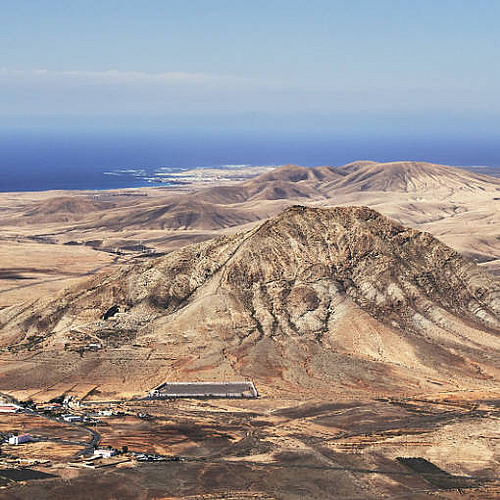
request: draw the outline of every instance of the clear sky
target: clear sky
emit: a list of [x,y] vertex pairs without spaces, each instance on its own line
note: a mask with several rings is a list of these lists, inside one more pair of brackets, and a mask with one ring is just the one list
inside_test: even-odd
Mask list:
[[103,126],[124,126],[132,124],[158,128],[174,116],[181,127],[232,115],[238,127],[252,122],[255,127],[299,123],[313,127],[342,123],[379,123],[385,119],[395,127],[402,123],[425,127],[491,130],[500,116],[500,1],[494,0],[183,0],[70,0],[4,0],[0,1],[0,126],[63,124],[92,125],[96,120]]

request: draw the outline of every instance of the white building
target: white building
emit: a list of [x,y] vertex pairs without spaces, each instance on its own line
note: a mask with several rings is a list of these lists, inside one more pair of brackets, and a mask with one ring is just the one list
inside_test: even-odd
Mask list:
[[28,433],[23,435],[13,436],[9,437],[8,444],[18,445],[22,443],[29,442],[33,439],[31,437]]
[[68,422],[81,422],[83,421],[83,417],[78,415],[74,415],[68,414],[70,415],[63,415],[63,419]]
[[114,414],[115,413],[111,410],[99,410],[98,415],[101,416],[113,416]]
[[109,458],[115,455],[116,454],[116,450],[112,449],[95,449],[94,452],[94,456],[99,456],[103,458]]
[[19,409],[20,407],[16,405],[12,404],[7,404],[9,405],[1,405],[0,408],[0,413],[16,413]]

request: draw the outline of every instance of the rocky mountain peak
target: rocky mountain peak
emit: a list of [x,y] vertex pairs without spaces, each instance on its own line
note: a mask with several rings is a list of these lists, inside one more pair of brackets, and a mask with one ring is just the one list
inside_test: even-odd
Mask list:
[[[385,384],[398,388],[402,377],[414,387],[422,377],[478,379],[477,362],[482,362],[480,380],[497,376],[495,365],[488,367],[489,351],[500,349],[500,287],[497,280],[430,235],[397,224],[366,207],[313,208],[295,205],[249,231],[186,247],[151,262],[122,268],[119,272],[101,274],[52,298],[0,312],[4,340],[13,334],[18,344],[20,336],[47,335],[44,347],[54,349],[63,344],[74,325],[106,344],[122,348],[128,345],[169,345],[180,367],[172,377],[185,377],[188,372],[204,378],[216,377],[222,371],[259,379],[272,387],[309,386],[316,378],[336,384],[362,378],[370,387]],[[102,316],[115,305],[121,313],[104,321]],[[438,374],[434,365],[442,365]]]

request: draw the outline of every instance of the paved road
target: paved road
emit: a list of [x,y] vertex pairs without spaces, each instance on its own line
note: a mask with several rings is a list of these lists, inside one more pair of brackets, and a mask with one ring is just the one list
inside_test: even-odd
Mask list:
[[75,427],[88,433],[92,436],[90,442],[73,442],[71,441],[48,438],[45,440],[68,444],[77,444],[83,447],[76,455],[76,457],[87,454],[92,453],[95,447],[97,447],[101,439],[101,437],[97,430],[88,426],[80,425],[72,422],[68,422],[52,416],[29,409],[24,409],[20,412],[30,415],[34,415],[59,424]]

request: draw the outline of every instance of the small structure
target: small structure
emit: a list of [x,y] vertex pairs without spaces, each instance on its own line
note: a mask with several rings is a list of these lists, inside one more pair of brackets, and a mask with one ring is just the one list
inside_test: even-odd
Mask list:
[[8,438],[8,443],[13,445],[17,445],[28,442],[32,441],[32,437],[28,434],[24,434],[22,435],[12,436]]
[[52,411],[60,409],[63,406],[59,403],[40,403],[42,404],[37,404],[36,409],[40,411]]
[[95,351],[101,349],[102,349],[102,343],[91,343],[87,345],[85,349],[91,351]]
[[0,413],[14,413],[18,412],[20,407],[16,405],[12,404],[7,404],[9,405],[1,405],[0,408]]
[[112,410],[106,409],[108,410],[99,410],[98,413],[99,416],[112,416],[116,413]]
[[81,422],[83,421],[83,417],[78,415],[69,414],[61,416],[63,419],[68,422]]
[[94,457],[110,458],[111,457],[117,454],[115,449],[101,449],[97,448],[99,449],[94,449]]
[[143,453],[138,453],[140,454],[135,454],[136,460],[139,462],[146,462],[171,461],[179,461],[179,457],[165,457],[160,455]]
[[130,462],[130,457],[116,456],[113,458],[105,458],[98,456],[93,456],[95,457],[68,463],[72,467],[83,467],[87,468],[96,469],[115,466],[122,463]]

